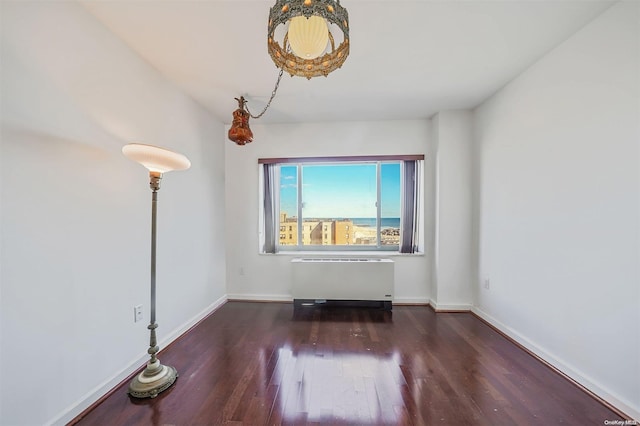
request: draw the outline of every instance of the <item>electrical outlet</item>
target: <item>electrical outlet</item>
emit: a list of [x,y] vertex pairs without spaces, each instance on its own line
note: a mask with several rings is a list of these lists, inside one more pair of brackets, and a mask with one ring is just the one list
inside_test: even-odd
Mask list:
[[134,322],[138,322],[143,320],[143,316],[142,305],[136,305],[138,306],[134,306]]
[[244,276],[245,274],[244,268],[242,267],[240,267],[239,270],[239,274],[240,276]]
[[490,290],[490,280],[489,278],[485,278],[484,281],[484,288],[488,290],[489,288]]

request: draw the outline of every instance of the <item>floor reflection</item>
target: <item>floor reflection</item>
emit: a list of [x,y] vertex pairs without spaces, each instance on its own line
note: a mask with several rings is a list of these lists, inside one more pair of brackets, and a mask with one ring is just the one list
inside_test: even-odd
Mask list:
[[[328,320],[340,322],[349,322],[353,321],[353,313],[352,306],[348,304],[329,303],[321,305],[304,305],[293,308],[292,321],[299,321]],[[368,322],[379,323],[391,323],[393,319],[392,311],[373,307],[366,307],[358,309]]]
[[403,405],[401,386],[404,380],[395,360],[398,355],[381,356],[370,354],[336,353],[332,351],[314,351],[293,353],[290,348],[280,348],[278,352],[279,360],[273,377],[281,385],[276,403],[285,421],[294,423],[300,421],[324,423],[325,421],[358,424],[365,424],[373,422],[394,423],[399,420],[396,408]]

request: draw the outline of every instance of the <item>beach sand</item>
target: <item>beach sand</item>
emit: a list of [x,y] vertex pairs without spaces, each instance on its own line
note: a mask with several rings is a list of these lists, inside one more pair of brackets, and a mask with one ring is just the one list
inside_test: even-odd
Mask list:
[[[353,225],[356,244],[376,244],[376,235],[377,231],[375,227]],[[382,245],[395,245],[399,244],[399,235],[394,236],[388,235],[382,235]]]
[[364,226],[353,225],[354,231],[354,235],[356,239],[360,238],[367,239],[371,239],[375,240],[376,236],[376,228],[372,227]]

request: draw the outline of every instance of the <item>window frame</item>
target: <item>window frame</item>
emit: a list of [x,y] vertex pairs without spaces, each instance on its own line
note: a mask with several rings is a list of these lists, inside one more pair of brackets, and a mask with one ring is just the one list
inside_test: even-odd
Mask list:
[[[293,165],[297,166],[298,197],[297,202],[297,218],[302,219],[297,221],[297,245],[282,245],[277,237],[275,243],[276,253],[285,253],[310,251],[327,252],[375,252],[400,253],[401,238],[399,245],[382,245],[381,188],[381,179],[382,163],[400,163],[401,170],[400,174],[401,192],[400,208],[403,209],[405,193],[404,182],[405,176],[404,171],[405,161],[424,161],[424,154],[417,155],[352,156],[332,157],[258,158],[258,164],[262,166],[269,164],[277,166],[277,187],[280,188],[280,166]],[[304,218],[302,214],[302,166],[307,165],[340,165],[343,164],[376,164],[377,193],[376,210],[376,245],[366,245],[348,244],[342,245],[303,245],[303,234]],[[274,217],[280,217],[280,189],[278,189],[276,209]],[[422,212],[422,197],[417,197],[416,203],[421,202],[417,207]],[[400,232],[401,236],[404,229],[401,211],[400,224]],[[422,217],[416,224],[418,228],[422,228]],[[262,227],[260,235],[264,235]],[[420,253],[418,248],[414,253]],[[260,182],[261,189],[264,183]],[[349,234],[353,231],[349,229]]]

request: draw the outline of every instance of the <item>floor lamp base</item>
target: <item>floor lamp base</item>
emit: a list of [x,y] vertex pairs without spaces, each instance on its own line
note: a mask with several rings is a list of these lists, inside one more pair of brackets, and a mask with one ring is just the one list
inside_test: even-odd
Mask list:
[[154,398],[160,393],[170,387],[176,380],[178,376],[177,370],[174,367],[161,365],[156,359],[156,365],[148,364],[146,368],[131,381],[128,392],[132,397],[141,398]]

